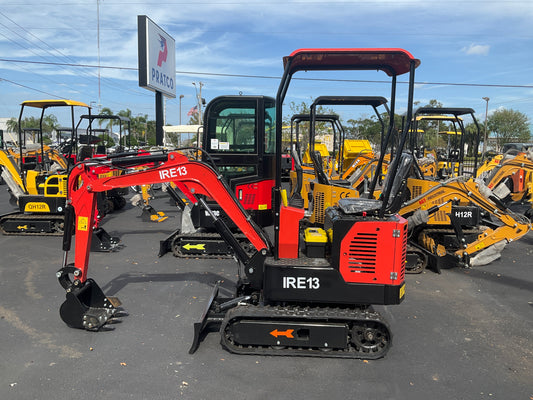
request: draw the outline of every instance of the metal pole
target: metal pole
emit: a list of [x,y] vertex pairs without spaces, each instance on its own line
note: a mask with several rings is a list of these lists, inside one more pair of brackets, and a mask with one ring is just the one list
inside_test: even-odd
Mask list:
[[101,80],[100,59],[100,32],[99,11],[99,0],[96,1],[97,5],[97,40],[98,62],[98,112],[100,115],[101,111]]
[[184,98],[184,96],[182,93],[179,97],[179,125],[183,124],[182,123],[182,98]]
[[484,134],[483,151],[483,155],[485,154],[487,147],[487,142],[488,138],[487,131],[487,127],[488,107],[488,103],[490,99],[489,97],[483,97],[482,99],[486,101],[486,110],[484,126]]
[[164,133],[163,129],[164,121],[164,112],[163,95],[161,91],[156,91],[155,105],[156,115],[156,146],[163,146]]
[[202,117],[202,90],[203,84],[200,80],[199,85],[198,103],[199,107],[199,125],[201,125],[203,124]]

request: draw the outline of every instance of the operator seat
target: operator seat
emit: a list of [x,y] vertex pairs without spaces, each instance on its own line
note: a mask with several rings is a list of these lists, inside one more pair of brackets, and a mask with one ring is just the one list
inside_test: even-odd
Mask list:
[[296,174],[296,186],[292,192],[292,194],[289,200],[289,205],[293,207],[304,208],[304,200],[301,195],[301,192],[303,184],[303,171],[297,151],[293,148],[291,151],[294,162],[294,167]]
[[412,154],[408,153],[402,153],[398,165],[398,169],[393,181],[390,180],[392,175],[390,170],[385,179],[382,193],[384,193],[391,187],[386,209],[391,212],[397,212],[400,208],[405,199],[404,198],[404,193],[406,189],[407,178],[408,178],[412,170],[414,158]]
[[326,174],[323,168],[323,164],[322,157],[319,151],[314,151],[309,153],[313,164],[313,166],[315,171],[315,175],[319,184],[334,186],[341,187],[348,187],[352,184],[347,180],[330,180]]

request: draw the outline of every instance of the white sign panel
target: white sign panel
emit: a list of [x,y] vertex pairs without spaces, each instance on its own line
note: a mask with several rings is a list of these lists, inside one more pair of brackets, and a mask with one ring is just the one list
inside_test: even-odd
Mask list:
[[155,91],[161,92],[168,97],[176,98],[175,71],[175,40],[146,16],[138,15],[138,48],[139,70],[139,86]]

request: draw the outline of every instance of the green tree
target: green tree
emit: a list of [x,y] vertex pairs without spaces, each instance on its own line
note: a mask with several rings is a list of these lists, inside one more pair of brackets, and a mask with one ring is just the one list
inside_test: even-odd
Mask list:
[[369,117],[362,117],[358,119],[349,119],[346,124],[345,129],[347,134],[347,138],[352,139],[365,139],[376,145],[380,143],[381,137],[381,129],[382,127],[376,116]]
[[[437,148],[446,146],[446,140],[440,138],[438,132],[446,131],[450,130],[450,124],[444,121],[436,120],[420,120],[417,125],[418,129],[423,131],[423,144],[427,148]],[[428,104],[421,107],[428,108],[442,108],[443,104],[435,99],[431,99]],[[420,142],[419,145],[422,145]]]
[[[107,107],[101,108],[100,115],[105,115],[110,116],[114,115],[111,109]],[[113,120],[109,119],[105,127],[107,129],[111,132],[113,131]],[[99,121],[99,125],[101,128],[101,124],[102,120],[98,120]]]
[[10,118],[6,123],[9,132],[18,132],[18,119],[14,118]]
[[[292,116],[299,114],[310,115],[310,105],[303,101],[301,103],[291,102],[289,106],[290,112],[290,116],[284,116],[283,125],[291,127],[290,126]],[[300,134],[299,139],[302,151],[306,148],[309,141],[309,136],[310,126],[308,122],[303,122],[299,124],[299,130]],[[330,133],[329,128],[332,126],[327,122],[317,122],[315,126],[315,134]],[[328,109],[320,104],[316,110],[316,115],[322,115],[326,114],[331,115],[337,115],[332,109]],[[282,138],[283,142],[288,143],[290,140],[290,129],[284,129],[282,133]]]
[[154,120],[150,120],[146,121],[146,144],[150,146],[155,146],[156,144],[156,121]]
[[[43,132],[51,134],[58,126],[58,121],[56,116],[52,114],[44,115],[42,126]],[[21,122],[21,129],[40,129],[40,118],[35,117],[31,116],[32,117],[25,117]],[[7,121],[7,126],[10,131],[18,133],[19,126],[18,125],[18,119],[12,118]],[[35,142],[39,139],[35,136],[35,132],[32,132],[32,141]]]
[[526,142],[530,141],[531,132],[530,131],[528,117],[524,114],[518,111],[510,109],[501,109],[496,111],[488,117],[487,124],[488,134],[492,133],[496,135],[497,147],[500,149],[505,143],[516,142]]
[[190,125],[199,125],[199,113],[197,112],[191,115],[187,124]]
[[143,114],[145,115],[140,115],[135,118],[135,127],[136,131],[140,132],[141,134],[142,141],[147,143],[149,142],[151,137],[153,136],[153,140],[155,145],[155,128],[153,134],[149,133],[148,114]]
[[102,134],[97,136],[102,140],[103,145],[107,148],[111,147],[115,145],[115,142],[113,138],[108,134]]

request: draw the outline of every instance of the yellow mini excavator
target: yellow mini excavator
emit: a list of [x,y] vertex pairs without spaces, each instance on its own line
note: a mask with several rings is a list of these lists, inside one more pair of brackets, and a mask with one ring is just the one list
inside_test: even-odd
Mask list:
[[[70,100],[31,100],[22,102],[18,123],[18,149],[0,150],[0,165],[2,169],[2,176],[8,186],[11,196],[11,203],[18,207],[17,211],[0,216],[0,230],[7,235],[62,235],[67,181],[67,160],[59,153],[44,145],[42,128],[45,112],[51,107],[70,107],[73,122],[75,107],[85,107],[90,110],[89,106],[81,102]],[[26,132],[22,126],[22,115],[27,108],[36,108],[41,110],[40,127],[31,129],[34,139],[34,143],[26,143]]]

